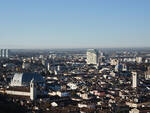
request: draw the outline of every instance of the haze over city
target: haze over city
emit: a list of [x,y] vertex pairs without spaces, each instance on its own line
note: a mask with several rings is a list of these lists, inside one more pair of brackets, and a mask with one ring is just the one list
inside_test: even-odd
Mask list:
[[58,48],[96,48],[107,47],[105,48],[114,47],[149,47],[150,37],[149,39],[150,34],[149,29],[150,31],[150,6],[149,8],[150,2],[149,0],[101,0],[46,0],[4,0],[0,2],[0,48],[21,49],[19,48],[28,49],[33,49]]
[[150,30],[150,0],[0,0],[0,113],[150,113]]

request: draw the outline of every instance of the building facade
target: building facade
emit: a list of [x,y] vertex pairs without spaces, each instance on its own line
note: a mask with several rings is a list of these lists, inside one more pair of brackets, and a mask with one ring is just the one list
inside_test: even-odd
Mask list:
[[87,64],[93,64],[97,65],[99,63],[98,60],[98,51],[94,49],[89,49],[87,52]]
[[9,56],[9,50],[7,49],[0,49],[0,57],[3,58],[8,58]]

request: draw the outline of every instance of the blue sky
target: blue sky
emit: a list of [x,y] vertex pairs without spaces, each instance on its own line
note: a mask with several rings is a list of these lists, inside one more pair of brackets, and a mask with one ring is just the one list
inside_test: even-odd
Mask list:
[[3,48],[80,48],[113,47],[150,47],[150,0],[0,0],[0,47]]

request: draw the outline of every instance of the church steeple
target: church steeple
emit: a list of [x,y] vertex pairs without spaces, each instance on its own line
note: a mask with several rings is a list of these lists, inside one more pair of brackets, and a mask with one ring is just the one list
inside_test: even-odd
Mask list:
[[34,79],[35,78],[33,78],[30,83],[30,98],[31,100],[35,100],[37,96],[36,90],[36,86],[34,85],[36,85]]

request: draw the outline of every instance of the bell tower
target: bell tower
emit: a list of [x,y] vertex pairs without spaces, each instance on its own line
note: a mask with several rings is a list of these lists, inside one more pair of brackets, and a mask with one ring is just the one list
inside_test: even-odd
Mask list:
[[33,78],[30,83],[30,98],[31,100],[35,100],[37,97],[36,84]]

